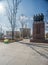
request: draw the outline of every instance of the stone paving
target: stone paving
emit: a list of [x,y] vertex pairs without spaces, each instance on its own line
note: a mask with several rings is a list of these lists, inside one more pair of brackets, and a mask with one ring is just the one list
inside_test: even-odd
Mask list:
[[[22,42],[16,42],[8,44],[5,44],[0,42],[0,65],[48,65],[48,44],[43,44],[37,43],[39,44],[34,43],[30,44],[31,45],[22,43],[26,41],[25,40]],[[27,41],[26,42],[27,44]]]

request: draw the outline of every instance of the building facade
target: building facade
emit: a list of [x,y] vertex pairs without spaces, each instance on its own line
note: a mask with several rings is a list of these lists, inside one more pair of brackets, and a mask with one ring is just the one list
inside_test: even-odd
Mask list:
[[21,37],[26,38],[30,38],[31,34],[31,29],[29,28],[21,28],[20,27]]
[[[11,40],[12,38],[12,31],[6,31],[6,37],[10,38]],[[20,37],[21,35],[20,31],[14,31],[14,38]]]

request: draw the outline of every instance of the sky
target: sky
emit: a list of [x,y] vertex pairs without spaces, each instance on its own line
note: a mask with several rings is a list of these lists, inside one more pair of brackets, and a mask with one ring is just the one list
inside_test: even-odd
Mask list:
[[[17,29],[18,31],[21,26],[20,21],[18,21],[19,17],[23,14],[25,14],[23,15],[29,18],[26,20],[26,21],[28,25],[26,26],[32,29],[33,27],[33,19],[32,18],[34,17],[32,16],[40,13],[43,13],[44,14],[46,19],[45,18],[46,21],[44,22],[48,21],[48,17],[45,16],[48,15],[46,11],[47,11],[48,7],[48,0],[22,0],[18,7],[17,20]],[[2,25],[2,28],[4,32],[8,30],[12,30],[10,28],[10,24],[7,17],[6,13],[6,9],[5,8],[7,4],[6,0],[0,0],[0,25]],[[11,0],[9,0],[9,1],[10,1]],[[46,30],[46,32],[47,32],[47,31]]]

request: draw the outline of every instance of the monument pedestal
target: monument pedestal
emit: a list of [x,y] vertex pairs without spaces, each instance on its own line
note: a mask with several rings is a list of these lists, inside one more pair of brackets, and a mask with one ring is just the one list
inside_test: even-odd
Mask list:
[[44,19],[44,15],[43,14],[39,14],[39,15],[34,16],[33,29],[33,39],[32,39],[29,41],[36,42],[46,42],[44,43],[48,42],[48,40],[45,40],[45,26]]
[[45,40],[38,39],[34,40],[36,39],[31,39],[30,42],[42,43],[48,43],[48,40],[47,40],[43,39]]
[[33,39],[36,40],[45,40],[45,25],[43,21],[37,21],[39,22],[34,22],[33,25]]

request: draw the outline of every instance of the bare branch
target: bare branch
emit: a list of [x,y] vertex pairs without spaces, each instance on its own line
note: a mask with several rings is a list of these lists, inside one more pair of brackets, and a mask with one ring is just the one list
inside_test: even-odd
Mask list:
[[9,0],[7,0],[7,4],[8,4],[6,11],[7,9],[7,14],[9,22],[10,22],[12,31],[12,35],[14,35],[14,31],[16,26],[16,18],[18,7],[19,3],[20,5],[21,0],[11,0],[11,4]]

